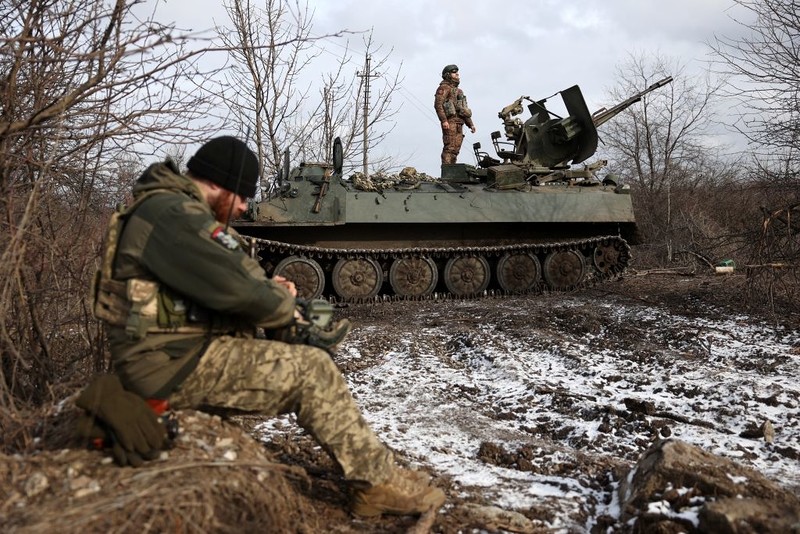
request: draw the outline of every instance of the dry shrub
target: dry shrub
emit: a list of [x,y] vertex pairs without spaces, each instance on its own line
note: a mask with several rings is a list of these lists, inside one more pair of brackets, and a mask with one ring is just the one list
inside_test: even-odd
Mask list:
[[760,234],[753,248],[747,272],[748,280],[747,301],[751,306],[766,307],[774,312],[778,310],[800,313],[800,203],[791,202],[785,207],[771,210],[763,209],[763,218]]
[[0,522],[6,531],[39,532],[132,532],[244,532],[248,531],[299,532],[319,531],[319,522],[293,485],[310,483],[303,469],[274,463],[261,445],[236,426],[222,421],[219,417],[191,411],[179,413],[181,433],[167,459],[157,460],[137,469],[117,467],[100,452],[83,449],[57,449],[70,441],[68,430],[75,415],[70,407],[61,414],[59,428],[50,428],[38,454],[0,456]]
[[211,72],[203,72],[198,62],[207,44],[157,20],[155,14],[143,19],[136,2],[98,2],[90,0],[30,2],[26,0],[0,1],[0,64],[4,66],[0,95],[0,355],[0,425],[18,417],[15,412],[52,401],[51,387],[73,375],[86,376],[104,367],[103,329],[92,319],[87,294],[100,252],[104,226],[113,207],[124,199],[143,164],[136,155],[143,147],[195,143],[200,132],[191,126],[194,117],[208,117],[215,98],[210,92],[195,90]]
[[797,268],[791,269],[764,267],[756,269],[747,269],[747,276],[748,280],[746,296],[746,301],[749,306],[760,309],[764,308],[770,310],[775,315],[793,315],[797,317],[800,313],[800,273]]
[[733,259],[741,265],[748,254],[749,245],[759,224],[758,207],[753,203],[748,189],[728,183],[689,188],[677,188],[669,194],[634,194],[633,198],[637,223],[643,238],[642,246],[636,256],[639,268],[673,267],[677,264],[681,265],[701,263],[695,267],[705,268],[724,259]]
[[763,311],[784,317],[800,314],[800,206],[797,183],[793,180],[780,180],[766,178],[741,184],[731,183],[712,184],[687,190],[674,190],[670,199],[671,217],[668,222],[665,213],[666,198],[655,195],[634,197],[638,225],[644,237],[643,243],[633,248],[632,268],[641,270],[667,267],[702,272],[722,260],[734,260],[737,272],[745,273],[747,282],[739,296],[740,304],[754,311]]

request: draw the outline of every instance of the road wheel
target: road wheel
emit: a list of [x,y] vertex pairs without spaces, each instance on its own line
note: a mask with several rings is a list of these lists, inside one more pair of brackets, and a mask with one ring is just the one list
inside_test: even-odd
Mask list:
[[505,291],[512,293],[524,293],[533,290],[540,282],[542,269],[539,261],[532,253],[507,253],[500,258],[497,267],[497,276],[500,287]]
[[399,296],[408,297],[429,296],[434,290],[438,280],[438,272],[433,259],[422,257],[397,258],[392,264],[389,273],[389,280],[394,293]]
[[332,284],[336,294],[346,300],[350,300],[371,298],[377,295],[384,281],[382,269],[376,260],[366,257],[359,258],[347,258],[339,260],[334,267],[332,274]]
[[484,291],[488,286],[490,279],[490,271],[488,261],[482,256],[458,256],[448,260],[444,270],[445,284],[449,291],[455,295],[462,296],[478,294]]
[[543,269],[544,279],[553,289],[567,289],[578,285],[584,277],[586,270],[585,260],[582,254],[577,251],[571,250],[565,251],[556,251],[549,254],[545,259]]
[[294,283],[297,289],[298,297],[304,299],[308,300],[320,297],[323,292],[325,284],[325,278],[324,273],[318,262],[312,259],[298,256],[290,256],[280,261],[276,267],[273,274],[282,276]]

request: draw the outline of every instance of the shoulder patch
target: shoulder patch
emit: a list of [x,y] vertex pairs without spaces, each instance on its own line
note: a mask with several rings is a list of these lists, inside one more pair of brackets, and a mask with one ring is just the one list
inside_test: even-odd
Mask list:
[[211,230],[211,239],[219,244],[224,247],[230,250],[235,250],[239,248],[239,242],[232,236],[225,232],[224,227],[217,225]]

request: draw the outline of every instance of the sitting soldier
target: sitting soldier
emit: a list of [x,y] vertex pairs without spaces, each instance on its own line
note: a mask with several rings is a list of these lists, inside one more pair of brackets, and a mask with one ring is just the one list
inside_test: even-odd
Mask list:
[[[245,252],[228,224],[246,210],[246,199],[255,196],[260,167],[256,156],[240,139],[224,136],[209,140],[188,162],[188,174],[182,175],[170,162],[151,165],[133,186],[133,204],[112,217],[102,266],[95,285],[95,314],[107,323],[113,366],[123,387],[90,385],[77,403],[107,426],[123,425],[110,412],[138,420],[151,439],[120,439],[116,448],[144,457],[164,444],[159,433],[151,431],[152,420],[140,415],[130,391],[144,399],[165,399],[173,409],[189,408],[273,416],[294,412],[298,421],[332,456],[353,488],[353,512],[359,515],[416,514],[442,505],[445,499],[443,491],[430,485],[425,474],[396,467],[391,451],[379,440],[360,412],[340,372],[326,351],[315,346],[255,338],[256,329],[298,328],[295,284],[279,277],[269,279],[261,266]],[[320,344],[336,345],[350,328],[343,322],[331,331],[315,334]]]

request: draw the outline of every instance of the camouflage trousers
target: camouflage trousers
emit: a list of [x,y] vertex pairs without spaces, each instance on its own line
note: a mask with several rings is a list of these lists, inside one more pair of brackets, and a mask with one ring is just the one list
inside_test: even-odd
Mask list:
[[452,118],[448,120],[449,129],[442,128],[443,136],[443,149],[441,155],[441,160],[442,164],[455,164],[464,139],[463,128],[464,122],[459,119]]
[[292,412],[296,414],[298,423],[315,438],[340,466],[346,479],[379,484],[388,478],[393,465],[393,455],[377,437],[364,419],[352,396],[342,375],[327,353],[320,349],[304,345],[292,345],[274,341],[223,336],[212,341],[196,368],[170,398],[170,404],[176,408],[205,408],[226,409],[268,416],[274,416]]

